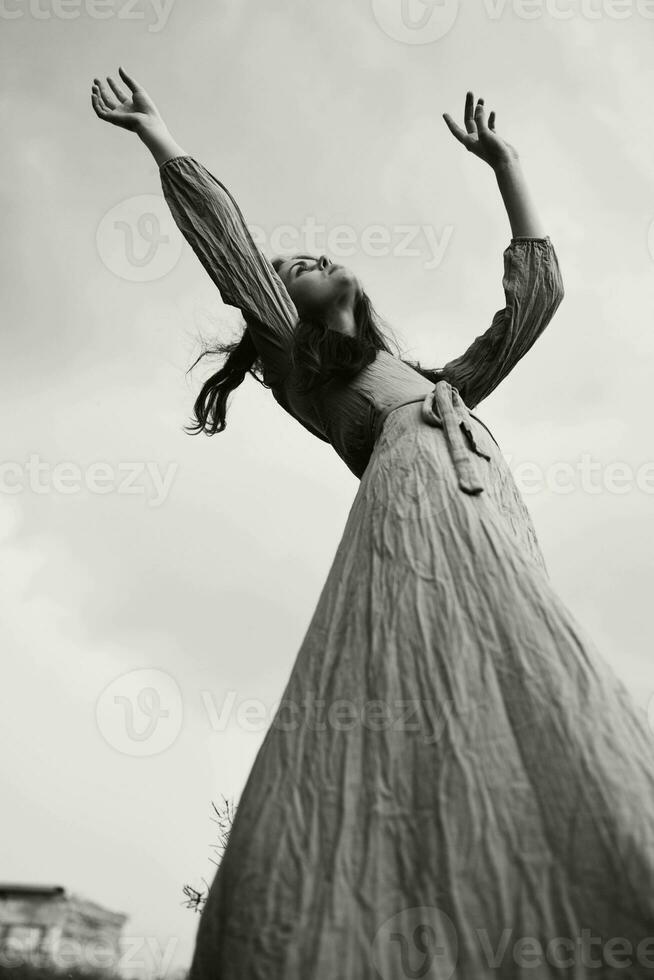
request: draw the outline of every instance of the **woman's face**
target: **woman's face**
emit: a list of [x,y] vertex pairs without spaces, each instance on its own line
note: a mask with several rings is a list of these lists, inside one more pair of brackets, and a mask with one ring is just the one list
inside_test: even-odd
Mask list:
[[297,310],[300,315],[323,315],[331,309],[352,307],[361,287],[358,280],[350,270],[334,263],[325,256],[297,255],[287,259],[274,259],[274,264]]

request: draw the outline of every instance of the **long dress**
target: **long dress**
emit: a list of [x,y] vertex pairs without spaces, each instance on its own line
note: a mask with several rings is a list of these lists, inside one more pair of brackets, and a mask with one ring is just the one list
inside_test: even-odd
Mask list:
[[270,262],[259,252],[229,191],[192,157],[182,155],[161,166],[162,190],[179,227],[227,302],[244,312],[276,401],[316,435],[329,441],[360,481],[337,551],[282,697],[240,799],[228,843],[201,915],[190,980],[359,980],[630,977],[654,976],[654,743],[645,716],[551,584],[531,518],[495,438],[471,410],[499,384],[543,331],[564,296],[559,267],[550,238],[512,239],[504,254],[505,306],[462,356],[443,366],[436,385],[386,351],[348,383],[331,384],[314,397],[294,393],[290,346],[297,312]]

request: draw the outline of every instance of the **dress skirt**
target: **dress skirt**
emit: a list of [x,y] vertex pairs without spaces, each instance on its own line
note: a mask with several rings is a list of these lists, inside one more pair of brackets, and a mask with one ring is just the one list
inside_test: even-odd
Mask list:
[[397,408],[388,415],[352,505],[338,549],[283,695],[241,796],[228,843],[200,920],[190,980],[462,980],[654,976],[654,739],[639,707],[552,587],[529,513],[500,450],[485,427],[472,416],[476,444],[491,458],[474,457],[485,491],[474,496],[459,489],[444,430],[422,421],[420,403]]

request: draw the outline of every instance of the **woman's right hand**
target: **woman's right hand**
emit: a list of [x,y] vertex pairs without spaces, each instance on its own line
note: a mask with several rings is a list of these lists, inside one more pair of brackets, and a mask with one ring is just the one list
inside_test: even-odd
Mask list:
[[155,104],[144,88],[129,76],[120,66],[118,71],[130,94],[125,93],[108,75],[107,82],[113,94],[113,97],[98,78],[94,79],[91,98],[93,108],[98,118],[117,126],[141,134],[146,130],[159,127],[166,128],[163,120]]
[[485,113],[484,99],[479,99],[475,105],[473,91],[467,91],[464,113],[465,130],[458,126],[447,112],[442,115],[448,127],[457,140],[468,150],[488,164],[495,170],[517,161],[518,155],[514,147],[495,132],[495,112],[491,112],[487,123]]

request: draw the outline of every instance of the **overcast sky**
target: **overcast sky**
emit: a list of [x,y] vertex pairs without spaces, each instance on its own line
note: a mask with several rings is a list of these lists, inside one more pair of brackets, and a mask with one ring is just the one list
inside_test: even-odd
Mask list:
[[477,413],[495,434],[526,496],[553,583],[581,625],[644,707],[654,691],[651,597],[654,592],[654,437],[652,428],[654,219],[653,4],[592,0],[421,3],[411,0],[402,21],[400,0],[197,0],[160,5],[124,0],[6,0],[0,18],[3,153],[0,159],[2,207],[2,489],[0,493],[3,797],[1,874],[5,880],[58,883],[130,916],[127,934],[151,939],[183,965],[190,955],[197,918],[182,906],[182,885],[211,878],[211,800],[238,796],[289,675],[359,484],[336,455],[282,412],[269,393],[249,380],[231,401],[227,432],[211,439],[182,432],[204,372],[184,373],[198,352],[198,333],[230,336],[238,324],[173,226],[161,199],[158,169],[137,137],[101,123],[90,110],[90,80],[125,67],[149,89],[179,143],[230,187],[267,252],[309,244],[352,266],[409,354],[437,367],[463,351],[502,305],[502,254],[511,236],[491,170],[453,141],[440,115],[446,110],[460,119],[468,87],[497,111],[497,129],[517,147],[562,267],[565,302],[531,352]]

